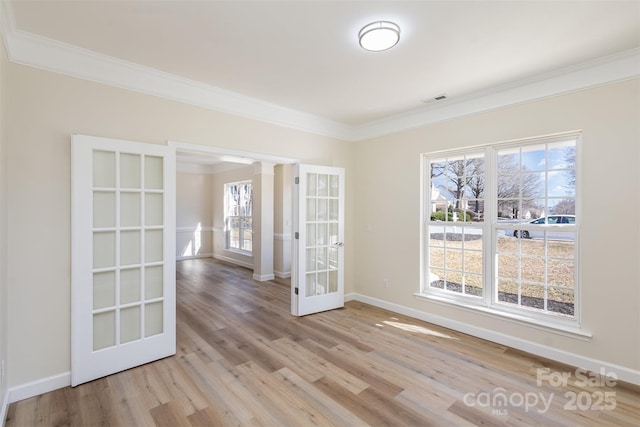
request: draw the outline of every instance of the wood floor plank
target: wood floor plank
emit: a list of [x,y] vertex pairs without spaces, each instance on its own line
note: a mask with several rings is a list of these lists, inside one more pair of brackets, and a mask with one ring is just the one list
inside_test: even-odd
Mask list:
[[310,403],[315,407],[336,426],[363,427],[367,425],[364,421],[342,406],[340,402],[332,399],[328,396],[321,392],[309,382],[287,368],[284,368],[274,373],[274,376],[280,380],[286,386],[291,388],[299,397]]
[[222,426],[226,425],[226,420],[217,412],[210,407],[207,407],[187,416],[188,421],[192,427],[203,427],[218,426]]
[[207,407],[209,403],[207,398],[199,389],[176,358],[168,358],[160,360],[156,363],[158,376],[162,379],[171,397],[171,401],[177,402],[184,413],[189,414]]
[[187,426],[190,424],[176,403],[172,401],[160,405],[151,409],[150,412],[157,427],[174,427]]
[[206,364],[201,361],[194,353],[181,357],[181,362],[185,370],[203,394],[207,396],[210,409],[225,421],[223,425],[236,426],[244,425],[254,417],[251,411],[251,401],[245,401],[240,397],[227,385],[233,381],[233,376],[229,373],[227,369],[219,365],[217,360]]
[[[292,357],[296,361],[291,367],[302,376],[306,378],[309,382],[313,382],[323,377],[326,377],[331,379],[356,395],[371,385],[353,375],[349,372],[337,366],[318,355],[310,351],[303,346],[284,338],[273,342],[283,353]],[[311,372],[313,376],[309,378]]]
[[373,388],[392,398],[403,390],[392,378],[386,378],[379,375],[374,369],[369,369],[361,364],[360,360],[347,356],[344,354],[324,349],[316,343],[310,340],[306,340],[301,344],[324,359],[348,372],[358,378],[362,381],[368,384]]
[[[640,419],[640,387],[619,382],[612,386],[579,385],[574,374],[565,386],[537,385],[537,370],[547,368],[561,374],[572,374],[575,368],[352,300],[341,309],[298,318],[290,315],[290,282],[282,279],[266,282],[254,281],[250,270],[210,259],[195,259],[177,262],[177,355],[72,388],[68,387],[10,404],[7,414],[6,427],[53,426],[212,426],[282,427],[331,426],[468,426],[472,425],[553,426],[637,426]],[[566,392],[593,396],[606,392],[615,398],[614,410],[568,410]],[[549,400],[548,408],[519,406],[518,396],[543,396]],[[502,393],[513,398],[505,405],[494,399]]]
[[297,394],[280,382],[269,372],[256,363],[249,362],[234,368],[239,375],[238,378],[248,390],[250,390],[258,397],[259,401],[276,421],[275,425],[331,426],[331,422],[311,405]]

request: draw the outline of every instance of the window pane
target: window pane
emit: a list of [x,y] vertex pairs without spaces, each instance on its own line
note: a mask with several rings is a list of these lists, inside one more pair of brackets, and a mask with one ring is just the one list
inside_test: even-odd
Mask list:
[[326,199],[318,199],[317,202],[317,220],[322,221],[327,221],[328,219],[328,200]]
[[164,249],[163,240],[163,230],[148,230],[145,234],[145,261],[146,263],[162,261],[163,253]]
[[465,277],[465,294],[481,297],[483,292],[482,290],[483,286],[482,275],[468,274]]
[[428,278],[430,286],[437,288],[443,288],[443,284],[444,284],[443,280],[445,275],[444,270],[440,269],[436,269],[434,268],[429,270]]
[[149,299],[158,298],[163,296],[163,266],[154,266],[145,268],[145,299]]
[[548,290],[548,310],[552,312],[569,316],[574,316],[575,312],[575,295],[573,289],[549,287]]
[[145,305],[145,337],[147,337],[162,333],[163,331],[163,302],[162,301],[158,302],[152,303]]
[[523,169],[534,170],[546,170],[546,151],[544,145],[537,145],[531,146],[523,147],[521,156]]
[[120,261],[121,265],[140,264],[141,238],[141,233],[138,231],[122,231],[120,234]]
[[116,172],[115,153],[102,151],[93,151],[93,187],[103,187],[112,188],[116,186]]
[[99,228],[100,227],[115,227],[115,222],[116,214],[115,216],[116,197],[114,192],[93,192],[93,227]]
[[[548,203],[549,203],[549,213],[553,215],[560,215],[564,214],[569,215],[575,215],[575,197],[565,197],[560,199],[550,199]],[[566,221],[566,223],[575,223],[575,218]]]
[[307,195],[310,196],[316,196],[317,194],[317,175],[313,173],[308,173],[307,176]]
[[497,257],[497,274],[499,278],[503,278],[515,280],[519,279],[519,258],[514,255],[505,255],[499,254]]
[[93,315],[93,350],[95,351],[115,345],[116,330],[115,315],[115,311],[109,311],[107,312],[99,313]]
[[550,285],[559,285],[571,288],[574,288],[574,281],[575,273],[573,260],[564,260],[550,259],[547,264],[547,280]]
[[140,193],[128,193],[122,192],[120,196],[120,225],[124,227],[131,226],[140,226],[141,216],[141,197]]
[[498,279],[498,301],[504,303],[516,305],[519,305],[519,300],[520,291],[518,282],[514,280]]
[[545,310],[545,292],[543,286],[535,285],[523,284],[521,291],[521,302],[523,306],[535,308],[541,310]]
[[124,343],[140,339],[141,311],[139,306],[124,308],[120,312],[120,342]]
[[97,232],[93,234],[93,267],[98,268],[111,267],[115,266],[115,256],[116,236],[115,232]]
[[[529,311],[574,316],[575,273],[576,177],[576,136],[562,140],[547,140],[510,146],[494,146],[481,151],[457,152],[428,160],[427,195],[424,208],[427,213],[426,292],[449,292],[454,300],[461,294],[476,296],[496,295],[495,303]],[[493,232],[484,236],[479,223],[485,221],[485,210],[496,211],[487,227]],[[488,255],[493,262],[485,264],[484,247],[495,248],[496,252]],[[495,181],[485,181],[485,174],[496,177]],[[496,169],[485,170],[488,164]]]
[[318,177],[317,186],[318,196],[323,197],[327,197],[328,195],[328,175],[322,174],[321,174],[316,177]]
[[482,266],[482,251],[473,251],[468,249],[464,251],[464,259],[465,271],[469,273],[482,274],[483,269]]
[[434,225],[429,227],[430,231],[429,250],[429,281],[430,287],[456,293],[462,293],[473,296],[482,296],[482,280],[483,262],[482,249],[483,245],[481,228],[466,226],[450,226],[445,227]]
[[139,301],[141,297],[141,279],[140,268],[132,269],[121,270],[120,275],[120,303],[123,304]]
[[328,239],[328,224],[326,223],[318,223],[317,226],[317,245],[325,245],[329,244]]
[[339,176],[337,175],[330,175],[329,178],[330,189],[329,190],[329,196],[332,197],[338,197],[339,195]]
[[123,188],[140,188],[141,178],[141,156],[139,155],[120,153],[120,186]]
[[163,225],[163,194],[151,193],[147,193],[145,196],[145,226],[156,226]]
[[540,258],[522,257],[521,268],[521,276],[523,281],[535,282],[544,283],[545,277],[545,264],[544,259]]
[[309,246],[317,246],[316,229],[317,225],[314,223],[307,223],[306,228],[307,232],[306,239],[306,245]]
[[99,309],[109,307],[115,305],[115,271],[108,271],[110,272],[94,273],[93,278],[93,309]]
[[163,189],[163,158],[154,156],[145,156],[145,189]]
[[430,266],[434,268],[444,268],[444,249],[442,248],[437,248],[431,247],[429,257],[430,255]]
[[227,226],[226,233],[227,249],[231,249],[250,252],[252,251],[252,182],[242,182],[225,184],[225,219]]

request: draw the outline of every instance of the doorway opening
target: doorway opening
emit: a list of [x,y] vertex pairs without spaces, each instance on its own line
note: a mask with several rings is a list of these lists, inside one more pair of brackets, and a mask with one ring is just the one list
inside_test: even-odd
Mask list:
[[[287,279],[291,277],[293,223],[292,218],[292,165],[297,163],[297,159],[265,155],[262,154],[175,142],[168,142],[176,150],[176,259],[203,258],[212,258],[242,266],[253,270],[253,279],[260,281],[272,280],[276,278]],[[229,183],[251,182],[251,194],[243,193],[241,197],[251,197],[251,215],[240,219],[244,223],[236,229],[234,225],[238,218],[229,219],[230,215],[225,208],[225,198],[229,200]],[[245,246],[241,251],[232,244],[231,233],[235,238],[237,232],[243,232],[245,238],[251,240],[250,251]]]

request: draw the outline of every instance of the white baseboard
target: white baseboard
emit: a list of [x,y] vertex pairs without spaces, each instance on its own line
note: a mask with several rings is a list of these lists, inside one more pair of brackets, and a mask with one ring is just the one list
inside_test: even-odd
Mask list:
[[618,379],[636,385],[640,385],[640,371],[635,370],[607,362],[568,352],[494,331],[425,312],[357,293],[345,295],[345,301],[354,300],[402,314],[421,320],[490,341],[563,363],[578,368],[582,368],[597,373],[602,369],[609,373],[614,373]]
[[275,279],[275,275],[273,274],[269,274],[263,275],[253,274],[253,279],[260,282],[267,281]]
[[239,260],[234,258],[228,257],[218,254],[214,254],[211,256],[215,259],[237,265],[253,270],[253,263],[251,263]]
[[66,372],[61,374],[38,380],[14,387],[10,388],[7,392],[7,398],[10,404],[25,399],[62,388],[71,385],[71,372]]
[[286,272],[274,271],[275,276],[279,278],[286,279],[291,278],[291,272]]
[[213,257],[213,254],[211,253],[206,253],[204,254],[193,255],[185,256],[176,256],[176,259],[177,261],[189,259],[209,258]]

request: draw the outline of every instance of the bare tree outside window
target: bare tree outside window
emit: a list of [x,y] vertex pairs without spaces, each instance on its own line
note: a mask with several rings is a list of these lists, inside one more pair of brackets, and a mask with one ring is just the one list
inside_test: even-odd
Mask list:
[[521,217],[521,209],[526,210],[539,210],[542,208],[536,203],[536,199],[544,196],[544,183],[539,174],[533,173],[526,173],[529,169],[525,166],[521,164],[519,153],[508,152],[508,153],[498,155],[498,180],[497,184],[498,216],[517,218]]
[[485,185],[484,162],[484,158],[473,158],[471,161],[471,171],[472,175],[469,180],[468,185],[470,198],[473,211],[479,214],[484,210],[484,201],[483,203]]

